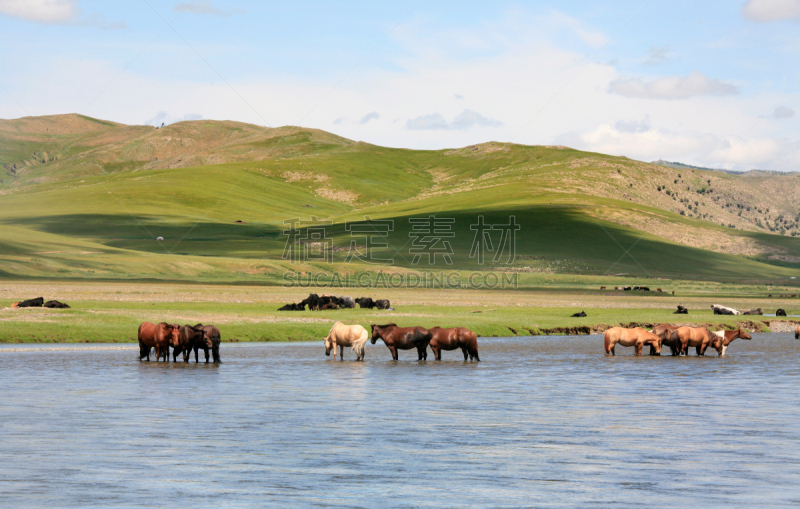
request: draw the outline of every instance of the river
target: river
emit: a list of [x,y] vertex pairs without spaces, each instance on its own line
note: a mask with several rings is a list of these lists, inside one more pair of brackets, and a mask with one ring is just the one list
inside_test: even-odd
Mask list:
[[753,341],[736,340],[722,359],[712,350],[704,358],[632,357],[632,349],[618,347],[614,358],[603,355],[602,337],[481,338],[481,363],[464,363],[460,352],[443,352],[444,361],[416,362],[416,351],[402,351],[396,363],[382,343],[367,346],[366,362],[357,363],[348,349],[345,362],[333,362],[320,343],[222,344],[222,365],[138,362],[136,348],[113,345],[0,345],[0,499],[4,508],[19,507],[566,507],[796,507],[800,502],[800,343],[790,334],[753,334]]

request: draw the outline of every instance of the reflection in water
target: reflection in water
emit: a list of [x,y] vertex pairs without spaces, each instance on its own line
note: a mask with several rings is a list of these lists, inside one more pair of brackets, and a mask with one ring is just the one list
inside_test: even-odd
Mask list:
[[443,352],[444,362],[416,362],[416,352],[403,352],[396,363],[381,343],[367,346],[366,362],[332,361],[319,344],[223,344],[223,365],[137,362],[135,346],[0,346],[0,380],[4,389],[0,407],[0,497],[3,507],[83,507],[422,506],[685,506],[796,506],[800,496],[800,399],[796,341],[788,334],[756,334],[751,342],[736,340],[723,358],[631,357],[632,349],[619,348],[617,358],[605,357],[601,337],[482,339],[480,363],[462,363],[460,352]]

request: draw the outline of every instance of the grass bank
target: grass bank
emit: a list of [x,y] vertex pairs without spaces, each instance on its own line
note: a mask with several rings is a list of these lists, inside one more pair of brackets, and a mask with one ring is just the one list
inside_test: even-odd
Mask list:
[[[712,315],[710,304],[719,302],[742,309],[761,307],[765,313],[773,313],[779,306],[790,314],[800,314],[800,299],[775,299],[764,296],[762,288],[739,288],[735,294],[724,294],[706,286],[683,290],[677,295],[634,295],[627,292],[603,292],[574,287],[511,291],[442,290],[438,289],[345,291],[340,292],[391,299],[395,312],[360,309],[311,312],[280,312],[276,310],[282,303],[299,301],[309,293],[307,289],[264,287],[149,283],[129,284],[125,283],[13,282],[3,284],[0,294],[0,342],[12,343],[23,342],[41,343],[86,342],[120,343],[135,342],[138,325],[143,321],[216,324],[221,328],[224,341],[303,341],[321,339],[336,320],[365,325],[393,322],[403,326],[467,326],[482,336],[597,333],[610,325],[666,323],[707,324],[727,328],[743,323],[751,329],[766,330],[775,317],[738,317]],[[38,296],[65,301],[72,309],[9,309],[14,301]],[[690,315],[673,315],[678,303],[690,308]],[[583,310],[588,314],[586,318],[570,318],[571,314]]]

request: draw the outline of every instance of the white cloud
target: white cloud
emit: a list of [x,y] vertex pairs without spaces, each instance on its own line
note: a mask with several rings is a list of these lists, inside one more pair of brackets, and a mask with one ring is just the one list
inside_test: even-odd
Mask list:
[[654,129],[643,132],[626,132],[612,125],[604,124],[591,131],[581,134],[573,133],[557,138],[557,143],[570,145],[576,148],[615,155],[624,155],[631,158],[646,161],[662,159],[700,166],[742,170],[753,169],[796,168],[800,163],[800,142],[766,138],[753,138],[744,140],[737,136],[722,136],[710,133],[686,131],[680,132],[664,129]]
[[764,117],[764,118],[781,119],[785,119],[794,117],[795,113],[793,109],[786,106],[777,106],[771,114]]
[[698,71],[694,71],[687,76],[669,76],[657,79],[648,83],[644,82],[641,78],[624,78],[613,81],[609,87],[609,92],[631,98],[656,99],[684,99],[697,96],[704,96],[708,95],[717,96],[733,95],[738,93],[738,88],[733,85],[708,77]]
[[154,117],[144,122],[145,125],[159,126],[163,124],[168,125],[178,122],[185,121],[202,120],[204,116],[194,113],[187,114],[182,117],[171,116],[168,112],[162,110],[157,112]]
[[360,119],[358,123],[361,124],[365,124],[371,121],[372,120],[381,118],[380,117],[380,116],[377,112],[373,111],[374,112],[369,113]]
[[475,127],[499,127],[503,123],[489,118],[471,110],[464,110],[449,124],[441,114],[437,113],[426,115],[407,120],[406,128],[413,130],[466,130]]
[[0,0],[0,13],[36,22],[48,24],[59,24],[68,23],[74,20],[78,12],[76,0]]
[[800,0],[748,0],[742,8],[742,15],[751,21],[764,22],[776,21],[789,19],[800,20]]
[[189,13],[210,15],[224,17],[230,16],[232,14],[241,14],[245,12],[242,9],[236,8],[229,11],[225,11],[218,8],[209,1],[194,1],[196,2],[184,3],[179,3],[174,6],[174,11],[179,12]]
[[669,45],[665,45],[660,47],[652,46],[649,50],[647,59],[643,63],[646,65],[652,65],[660,63],[668,60]]

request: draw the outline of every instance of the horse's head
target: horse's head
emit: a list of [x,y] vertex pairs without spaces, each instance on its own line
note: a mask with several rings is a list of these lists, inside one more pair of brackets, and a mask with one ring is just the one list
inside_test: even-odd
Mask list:
[[660,356],[662,347],[662,341],[661,337],[651,333],[649,333],[649,339],[645,342],[648,343],[653,347],[652,351],[652,355]]
[[376,341],[380,338],[380,333],[377,326],[375,324],[371,324],[371,333],[372,331],[371,338],[371,343],[375,345]]
[[753,339],[752,338],[750,334],[745,331],[741,329],[739,329],[738,332],[738,337],[742,339],[749,340]]
[[174,348],[180,344],[180,326],[177,324],[169,324],[167,333],[170,339],[169,342]]
[[325,348],[325,352],[326,356],[330,356],[330,353],[333,347],[333,342],[331,338],[330,333],[327,337],[323,338],[324,340]]

